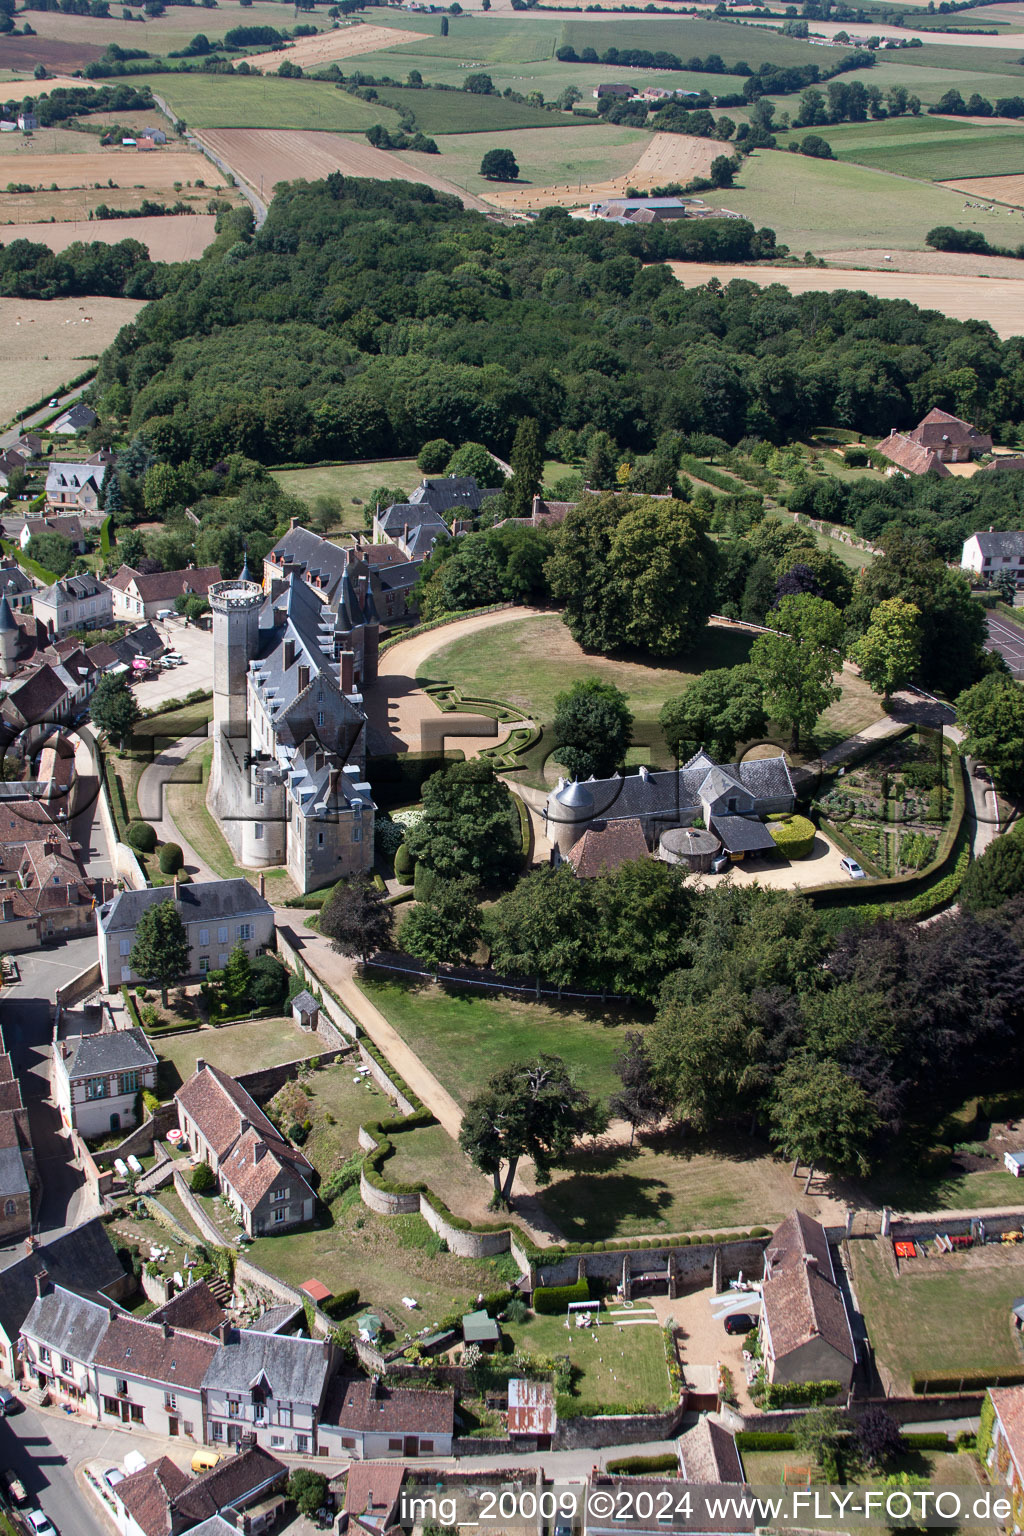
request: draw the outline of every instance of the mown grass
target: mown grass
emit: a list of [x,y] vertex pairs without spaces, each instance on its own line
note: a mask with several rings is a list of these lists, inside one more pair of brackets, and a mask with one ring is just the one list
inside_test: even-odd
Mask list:
[[413,490],[423,476],[412,458],[399,460],[312,466],[299,469],[272,471],[273,477],[285,492],[311,502],[321,494],[340,498],[343,506],[343,526],[347,529],[364,530],[364,507],[374,491],[384,485],[391,489]]
[[[923,120],[910,118],[906,133],[891,130],[887,133],[851,131],[878,128],[875,124],[851,125],[825,129],[824,134],[838,159],[902,175],[934,180],[1017,173],[1024,159],[1024,132],[1007,128],[1003,131],[976,125],[957,126],[946,121],[929,133],[917,126]],[[931,117],[926,123],[936,125],[940,120]]]
[[197,1057],[233,1076],[317,1054],[319,1043],[316,1037],[298,1028],[288,1016],[280,1016],[168,1036],[155,1042],[155,1048],[162,1063],[167,1064],[160,1088],[165,1092],[173,1092],[195,1072]]
[[192,129],[249,128],[361,132],[376,122],[397,130],[399,119],[397,112],[378,103],[367,103],[325,81],[281,79],[274,75],[227,76],[196,73],[178,73],[132,78],[137,85],[149,84]]
[[[170,780],[165,787],[167,814],[198,855],[221,879],[244,878],[255,884],[255,873],[236,865],[231,851],[206,803],[213,748],[212,742],[190,756],[183,768],[183,778]],[[283,867],[263,870],[268,886],[268,894],[272,900],[283,900],[295,894],[294,884]]]
[[[198,31],[205,31],[211,40],[222,38],[231,27],[238,25],[271,25],[282,31],[293,28],[296,20],[293,5],[269,0],[256,0],[243,14],[233,5],[200,17],[196,11],[169,7],[161,17],[147,17],[139,7],[133,9],[137,19],[128,25],[122,20],[120,6],[103,19],[42,11],[32,18],[32,24],[41,39],[54,38],[64,42],[86,43],[104,49],[111,41],[126,47],[143,48],[154,54],[162,54],[184,47]],[[332,25],[325,12],[303,12],[301,21],[324,29]],[[215,91],[219,77],[207,76]],[[380,12],[375,12],[375,19],[380,20]]]
[[[379,92],[382,102],[414,114],[417,128],[427,134],[444,134],[515,129],[555,128],[571,121],[571,114],[558,113],[505,99],[499,95],[483,95],[462,91],[436,91],[416,88],[381,86]],[[381,73],[394,73],[380,69]]]
[[474,191],[485,192],[495,186],[479,175],[482,156],[492,148],[512,149],[521,173],[516,186],[584,183],[630,173],[651,138],[643,130],[602,125],[555,127],[543,132],[533,129],[443,135],[438,140],[439,156],[404,155],[410,162],[435,171]]
[[[607,19],[588,16],[565,21],[561,40],[580,54],[585,47],[593,47],[599,56],[609,48],[673,52],[684,62],[692,57],[718,54],[727,65],[745,60],[755,72],[762,63],[783,65],[822,64],[821,47],[759,27],[743,27],[704,18],[646,17],[641,20],[619,16]],[[722,92],[740,89],[740,84],[730,84],[719,75],[708,77],[709,89]]]
[[538,1356],[569,1356],[574,1372],[574,1396],[586,1404],[640,1404],[654,1408],[666,1408],[671,1401],[663,1331],[650,1308],[641,1303],[631,1311],[624,1326],[617,1323],[607,1311],[597,1314],[595,1325],[588,1329],[567,1328],[565,1314],[536,1316],[523,1325],[502,1325],[502,1332],[510,1336],[514,1347]]

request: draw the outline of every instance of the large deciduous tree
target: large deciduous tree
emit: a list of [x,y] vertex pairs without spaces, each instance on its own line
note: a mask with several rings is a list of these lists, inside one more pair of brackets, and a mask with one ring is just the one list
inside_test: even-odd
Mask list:
[[763,734],[767,727],[763,686],[757,670],[748,663],[728,668],[712,669],[695,678],[681,695],[667,701],[659,716],[668,745],[679,758],[702,746],[718,761],[732,761],[738,745]]
[[879,1123],[868,1093],[833,1061],[817,1060],[809,1056],[794,1056],[785,1066],[777,1079],[771,1140],[782,1153],[809,1167],[808,1180],[816,1167],[836,1173],[863,1176],[870,1170],[870,1143]]
[[511,1065],[494,1074],[485,1090],[468,1103],[458,1141],[473,1163],[494,1180],[494,1204],[511,1205],[511,1193],[519,1161],[524,1157],[532,1158],[539,1184],[549,1183],[551,1170],[563,1162],[580,1136],[599,1134],[608,1122],[603,1108],[575,1082],[565,1062],[559,1056],[543,1054],[531,1061]]
[[93,722],[109,736],[118,740],[123,748],[139,715],[139,707],[124,675],[118,676],[105,676],[101,678],[90,700],[90,712]]
[[636,1130],[658,1125],[667,1112],[668,1104],[663,1088],[656,1078],[643,1033],[638,1030],[626,1032],[624,1048],[617,1054],[614,1064],[622,1085],[620,1089],[615,1090],[609,1100],[610,1115],[625,1119],[631,1128],[630,1146],[634,1143]]
[[131,969],[139,976],[159,986],[163,1005],[167,1005],[168,987],[188,974],[190,969],[190,956],[187,932],[175,902],[168,895],[167,899],[146,908],[136,924],[134,941],[130,956]]
[[853,654],[871,688],[889,701],[893,692],[905,686],[915,674],[920,660],[922,639],[920,611],[916,605],[898,597],[885,600],[872,610],[868,629],[854,648]]
[[479,942],[481,931],[480,913],[473,880],[464,878],[457,880],[436,880],[431,887],[429,900],[418,902],[403,922],[399,936],[400,945],[406,952],[436,971],[441,964],[459,964],[472,958]]
[[506,881],[518,868],[523,860],[517,813],[508,787],[497,779],[491,766],[478,759],[455,764],[428,777],[422,790],[423,817],[408,831],[406,841],[412,858],[443,878],[471,877],[477,884]]
[[623,763],[631,739],[633,720],[626,695],[613,684],[594,679],[586,679],[575,682],[572,688],[556,697],[552,733],[556,758],[575,778],[608,777]]
[[390,947],[393,938],[394,920],[392,909],[384,904],[381,895],[367,876],[359,876],[336,884],[320,913],[319,932],[331,941],[334,949],[343,954],[356,957],[364,961],[376,951]]
[[484,154],[480,167],[480,175],[487,179],[501,181],[513,181],[519,178],[519,168],[513,152],[508,149],[493,148]]
[[1024,690],[1018,682],[1006,674],[994,672],[960,694],[956,701],[958,725],[965,734],[958,750],[965,756],[970,756],[987,765],[997,783],[1007,794],[1016,797],[1024,793]]
[[751,663],[763,685],[765,707],[770,717],[792,728],[792,750],[800,749],[801,732],[810,735],[821,712],[841,696],[833,677],[840,667],[844,628],[843,615],[825,599],[805,594],[782,598],[770,616],[776,633],[758,636],[751,649]]

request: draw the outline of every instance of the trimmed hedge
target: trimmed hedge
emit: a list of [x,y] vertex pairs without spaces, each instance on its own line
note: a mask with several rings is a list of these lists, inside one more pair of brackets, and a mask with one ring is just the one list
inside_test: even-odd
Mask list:
[[737,1449],[755,1451],[786,1451],[795,1449],[795,1434],[784,1432],[750,1431],[743,1430],[736,1433],[735,1438]]
[[533,1310],[540,1315],[552,1315],[565,1311],[570,1303],[591,1300],[588,1279],[584,1277],[569,1285],[547,1287],[543,1286],[535,1288],[533,1295]]
[[157,846],[158,838],[156,831],[150,823],[142,821],[135,821],[128,826],[125,836],[125,840],[135,851],[147,854],[154,852]]
[[522,859],[525,866],[529,858],[532,845],[532,832],[529,814],[524,802],[513,790],[510,795],[518,818],[519,833]]
[[629,1456],[607,1462],[606,1471],[613,1474],[636,1475],[672,1471],[678,1471],[678,1458],[672,1452],[658,1455],[646,1456]]
[[780,853],[790,860],[799,860],[807,858],[812,853],[815,836],[815,827],[809,819],[800,815],[792,815],[780,819],[770,818],[768,824],[768,830]]
[[184,862],[182,848],[174,842],[168,842],[160,846],[158,854],[159,867],[162,873],[170,875],[175,873],[182,868]]
[[358,1288],[351,1288],[338,1293],[329,1298],[322,1303],[320,1309],[331,1319],[338,1320],[352,1311],[359,1305],[360,1295]]
[[396,852],[394,859],[394,872],[396,880],[403,886],[413,885],[415,864],[406,842],[403,840]]
[[1024,1370],[997,1374],[983,1372],[954,1375],[920,1376],[914,1374],[911,1378],[911,1390],[915,1395],[972,1392],[983,1392],[992,1387],[1017,1385],[1024,1384]]
[[903,1442],[907,1448],[924,1451],[947,1452],[951,1449],[948,1436],[942,1432],[915,1432],[902,1434]]

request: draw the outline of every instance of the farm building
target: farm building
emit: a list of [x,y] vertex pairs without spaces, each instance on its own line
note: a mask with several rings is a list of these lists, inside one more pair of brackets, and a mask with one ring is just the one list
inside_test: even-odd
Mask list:
[[888,437],[876,445],[877,451],[890,461],[892,467],[886,471],[887,475],[914,475],[933,474],[940,478],[949,476],[949,471],[939,455],[935,450],[924,447],[907,435],[893,430]]
[[762,1348],[769,1381],[788,1383],[835,1380],[843,1391],[849,1387],[857,1357],[843,1294],[837,1282],[828,1241],[822,1225],[796,1210],[779,1225],[765,1249],[762,1291],[761,1330]]

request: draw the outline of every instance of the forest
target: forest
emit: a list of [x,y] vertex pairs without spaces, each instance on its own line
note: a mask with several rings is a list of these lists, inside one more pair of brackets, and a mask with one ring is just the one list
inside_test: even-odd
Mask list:
[[988,327],[859,293],[795,295],[742,283],[684,288],[662,263],[670,259],[749,260],[775,252],[775,235],[740,220],[685,221],[632,228],[573,220],[560,208],[547,209],[529,226],[499,224],[426,187],[344,178],[336,172],[323,183],[294,183],[275,197],[266,224],[178,272],[167,293],[140,313],[102,358],[96,387],[103,414],[144,432],[157,458],[208,465],[235,451],[266,463],[415,453],[434,436],[481,441],[507,453],[517,420],[531,414],[545,436],[557,427],[600,429],[626,450],[649,452],[665,430],[713,433],[733,444],[747,433],[781,443],[824,421],[878,436],[916,422],[931,405],[952,409],[968,394],[979,425],[998,433],[1024,414],[1024,341],[999,339]]

